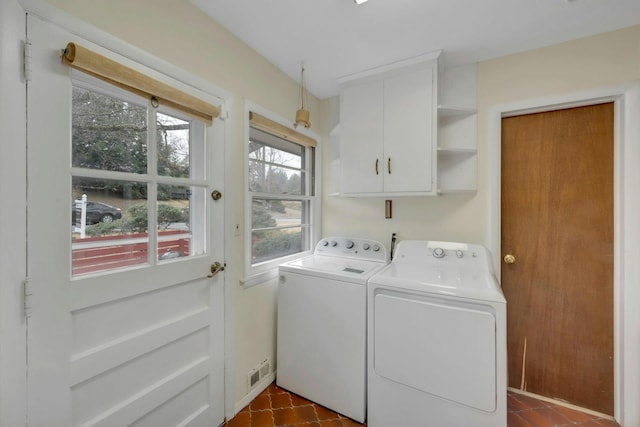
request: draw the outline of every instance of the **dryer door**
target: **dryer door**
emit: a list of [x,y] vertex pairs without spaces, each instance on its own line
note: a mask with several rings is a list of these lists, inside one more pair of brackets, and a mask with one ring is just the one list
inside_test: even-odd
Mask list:
[[461,404],[488,412],[496,411],[496,323],[494,310],[491,306],[441,298],[430,298],[399,294],[379,293],[374,297],[373,322],[374,373],[395,382]]

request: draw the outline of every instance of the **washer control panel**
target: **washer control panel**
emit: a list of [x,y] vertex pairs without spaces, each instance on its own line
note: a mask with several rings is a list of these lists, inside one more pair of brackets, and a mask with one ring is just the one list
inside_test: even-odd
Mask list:
[[365,239],[346,237],[327,237],[320,240],[316,246],[315,253],[326,255],[341,256],[347,256],[360,259],[384,261],[388,261],[387,251],[384,245],[377,241]]

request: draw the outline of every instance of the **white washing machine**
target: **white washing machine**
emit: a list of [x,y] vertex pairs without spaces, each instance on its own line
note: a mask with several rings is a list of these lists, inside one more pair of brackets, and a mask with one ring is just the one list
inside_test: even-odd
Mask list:
[[492,269],[489,251],[479,245],[447,242],[419,241],[400,241],[393,262],[368,281],[368,427],[472,427],[506,427],[506,302]]
[[366,328],[367,280],[388,263],[385,246],[376,241],[355,238],[329,237],[320,241],[316,247],[314,254],[280,266],[279,275],[277,331],[277,385],[362,423],[366,416]]

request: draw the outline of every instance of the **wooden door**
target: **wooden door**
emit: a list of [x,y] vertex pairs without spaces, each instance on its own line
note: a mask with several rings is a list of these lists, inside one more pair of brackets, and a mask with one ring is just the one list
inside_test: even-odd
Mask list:
[[[98,113],[90,114],[91,123],[86,127],[77,126],[76,89],[87,91],[88,77],[75,76],[60,60],[60,51],[70,40],[98,51],[98,47],[29,14],[28,32],[32,45],[32,77],[28,84],[28,189],[27,193],[29,304],[31,312],[28,322],[28,426],[218,426],[224,420],[224,273],[207,279],[212,261],[223,261],[223,199],[215,202],[208,196],[214,188],[223,191],[224,156],[215,156],[223,148],[224,122],[217,120],[210,127],[189,122],[189,174],[204,179],[162,176],[158,167],[147,167],[144,172],[132,173],[109,170],[106,178],[103,169],[74,166],[78,151],[71,148],[78,129],[105,129]],[[89,183],[100,181],[102,190],[114,182],[124,183],[121,202],[134,201],[152,212],[160,212],[161,191],[176,187],[181,188],[189,205],[178,231],[190,248],[169,259],[159,254],[163,239],[160,215],[146,214],[145,239],[129,234],[112,247],[127,248],[130,255],[146,250],[146,258],[128,267],[100,265],[99,270],[77,272],[77,248],[107,248],[103,242],[78,242],[71,225],[74,186],[78,177]],[[161,140],[156,138],[163,106],[156,108],[145,99],[141,105],[148,118],[144,123],[147,146],[157,147]],[[113,87],[91,86],[91,104],[97,104],[98,94],[114,105],[124,105],[128,111],[141,106]],[[148,197],[131,195],[134,184],[146,189]],[[151,149],[145,157],[150,165],[158,165],[155,160]],[[122,224],[107,235],[107,240],[126,226]],[[177,116],[173,118],[183,132],[187,128]],[[130,122],[123,121],[113,128],[129,127]],[[101,252],[100,260],[107,260],[109,255]],[[196,130],[206,133],[196,139]],[[93,137],[87,146],[101,140]],[[165,198],[175,198],[169,191]]]
[[[502,119],[502,286],[507,300],[508,358],[509,386],[613,415],[613,103],[596,105],[506,118]],[[506,255],[513,255],[515,263],[505,263]]]

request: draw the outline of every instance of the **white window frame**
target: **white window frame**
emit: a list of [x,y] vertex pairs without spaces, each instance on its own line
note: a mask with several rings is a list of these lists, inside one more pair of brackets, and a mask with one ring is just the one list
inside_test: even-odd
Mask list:
[[[191,178],[182,178],[159,175],[157,171],[157,157],[156,142],[147,140],[147,173],[143,174],[76,167],[70,165],[70,178],[77,177],[138,182],[148,184],[147,207],[149,213],[147,242],[149,255],[147,263],[118,268],[101,270],[91,273],[72,276],[72,280],[80,280],[98,275],[113,274],[128,270],[153,267],[166,262],[180,262],[194,257],[209,256],[210,251],[208,230],[209,212],[206,200],[209,186],[206,174],[206,166],[199,162],[194,162],[193,158],[203,158],[206,154],[206,125],[201,121],[187,116],[183,113],[167,107],[161,106],[155,108],[151,106],[149,100],[105,82],[80,71],[71,70],[72,86],[131,102],[147,108],[149,133],[155,136],[155,114],[166,114],[190,122],[191,158],[190,162]],[[204,189],[201,195],[195,193],[190,211],[191,219],[191,229],[183,235],[191,239],[191,254],[187,257],[176,258],[169,261],[160,261],[156,255],[158,243],[162,238],[158,236],[156,215],[158,202],[157,187],[161,185],[177,185]],[[71,248],[81,247],[83,243],[74,243]],[[182,235],[175,235],[170,238],[181,237]]]
[[243,170],[244,176],[243,180],[244,204],[244,253],[245,275],[241,282],[244,288],[247,288],[264,283],[277,277],[279,265],[311,254],[321,235],[322,167],[321,161],[322,157],[321,142],[319,135],[307,129],[296,128],[296,131],[316,140],[317,144],[314,151],[314,161],[313,176],[308,172],[309,189],[313,187],[313,195],[308,195],[304,198],[310,201],[310,210],[309,231],[310,241],[308,250],[252,265],[252,194],[249,190],[249,151],[250,129],[249,113],[254,112],[285,127],[293,128],[293,121],[285,119],[254,103],[245,101],[244,122],[243,161],[244,165]]

